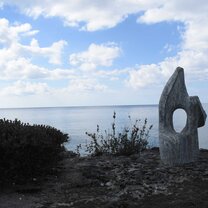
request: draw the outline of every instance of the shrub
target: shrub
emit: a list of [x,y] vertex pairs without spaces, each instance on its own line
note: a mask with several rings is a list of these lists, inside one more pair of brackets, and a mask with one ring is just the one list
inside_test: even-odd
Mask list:
[[[86,146],[86,152],[96,156],[104,154],[119,155],[125,155],[140,154],[143,150],[147,148],[149,135],[149,131],[151,130],[152,126],[151,124],[148,128],[147,123],[147,119],[145,119],[143,124],[141,124],[141,120],[136,120],[134,124],[132,126],[124,128],[122,132],[123,133],[116,133],[116,114],[114,111],[113,118],[112,128],[111,132],[107,132],[105,129],[105,135],[101,134],[100,132],[99,125],[97,125],[97,132],[95,133],[90,133],[86,132],[86,134],[93,140],[88,144]],[[131,117],[129,116],[130,121],[131,121]]]
[[44,174],[47,174],[60,158],[60,153],[64,150],[63,143],[68,141],[68,135],[64,134],[60,131],[52,127],[43,125],[31,125],[23,123],[16,119],[14,121],[2,119],[0,119],[0,181],[2,182],[7,181],[20,182],[28,180],[37,176],[40,176]]

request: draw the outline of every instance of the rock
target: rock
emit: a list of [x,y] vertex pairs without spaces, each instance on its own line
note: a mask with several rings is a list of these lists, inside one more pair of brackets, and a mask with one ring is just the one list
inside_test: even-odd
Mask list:
[[[167,83],[162,93],[159,104],[159,134],[160,152],[161,160],[166,164],[171,166],[181,164],[192,162],[197,160],[199,152],[198,135],[197,128],[203,126],[205,123],[206,118],[206,114],[197,96],[189,96],[186,89],[184,78],[184,72],[183,68],[178,67],[173,74]],[[187,121],[186,125],[183,130],[179,133],[174,130],[173,125],[173,114],[175,110],[181,108],[187,113]]]
[[52,207],[56,208],[54,207],[59,208],[65,208],[72,207],[73,204],[71,203],[58,203],[53,206],[51,207],[54,208]]
[[113,185],[111,181],[110,181],[105,184],[105,185],[109,187]]
[[[151,150],[147,150],[141,153],[142,160],[138,159],[137,161],[132,160],[127,157],[114,157],[106,156],[82,158],[66,158],[63,163],[64,166],[62,174],[57,178],[52,177],[43,183],[39,192],[28,193],[28,190],[33,190],[33,187],[24,187],[23,191],[12,193],[10,191],[0,192],[0,207],[5,208],[9,207],[24,208],[35,207],[44,208],[65,208],[69,207],[78,208],[90,208],[99,207],[103,208],[116,207],[130,207],[128,208],[140,207],[185,207],[178,204],[174,206],[170,203],[180,197],[186,202],[190,199],[195,201],[199,207],[208,207],[207,189],[208,185],[208,152],[204,151],[200,151],[200,157],[202,162],[189,163],[185,165],[172,167],[162,164],[159,159],[159,151]],[[166,201],[164,206],[159,205],[165,200]],[[16,190],[18,186],[11,186]],[[204,205],[201,206],[200,201],[203,201]]]

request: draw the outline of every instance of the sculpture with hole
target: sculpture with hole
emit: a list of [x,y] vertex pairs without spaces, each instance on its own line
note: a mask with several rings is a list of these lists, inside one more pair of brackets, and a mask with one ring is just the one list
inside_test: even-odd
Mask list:
[[[184,71],[182,67],[178,67],[170,78],[165,87],[162,93],[159,104],[159,135],[160,155],[162,162],[166,164],[171,166],[176,165],[181,165],[185,163],[193,162],[197,160],[199,152],[198,136],[198,132],[197,128],[202,127],[205,123],[206,118],[206,114],[199,100],[198,96],[189,96],[186,89],[184,77]],[[178,109],[182,109],[186,112],[187,116],[187,120],[185,126],[181,132],[176,132],[173,126],[173,112]]]

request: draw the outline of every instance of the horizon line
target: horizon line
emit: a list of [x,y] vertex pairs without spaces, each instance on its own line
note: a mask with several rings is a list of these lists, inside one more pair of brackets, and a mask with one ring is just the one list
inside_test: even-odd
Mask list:
[[158,104],[117,104],[113,105],[80,105],[64,106],[42,106],[36,107],[38,106],[28,107],[0,107],[0,110],[19,109],[38,109],[42,108],[40,109],[49,108],[94,108],[111,107],[124,107],[129,106],[129,107],[133,106],[131,107],[138,106],[158,106]]

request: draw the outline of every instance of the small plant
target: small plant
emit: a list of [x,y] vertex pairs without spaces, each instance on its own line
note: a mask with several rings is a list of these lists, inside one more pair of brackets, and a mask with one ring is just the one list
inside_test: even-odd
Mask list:
[[[141,152],[142,151],[146,149],[148,144],[149,132],[152,129],[153,125],[147,126],[147,119],[145,119],[143,124],[141,124],[141,120],[136,120],[134,124],[129,127],[124,128],[122,132],[120,133],[116,133],[116,113],[114,112],[113,116],[112,131],[110,132],[105,131],[105,137],[104,135],[100,133],[100,129],[98,124],[96,133],[90,133],[86,132],[87,135],[92,139],[90,143],[86,145],[86,152],[96,156],[105,154],[118,155],[125,155],[140,154]],[[131,118],[129,115],[129,119],[131,122]]]
[[75,150],[75,153],[79,158],[81,154],[80,153],[81,148],[82,150],[82,145],[80,144],[78,145],[77,146]]

